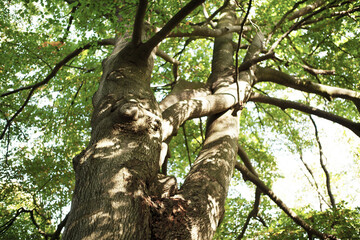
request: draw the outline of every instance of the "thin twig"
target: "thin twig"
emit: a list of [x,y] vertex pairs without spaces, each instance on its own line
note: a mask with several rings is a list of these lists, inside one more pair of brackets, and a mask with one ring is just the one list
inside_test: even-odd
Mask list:
[[292,31],[296,29],[300,26],[306,21],[315,15],[329,8],[332,4],[336,2],[338,0],[336,0],[314,12],[303,18],[303,19],[296,23],[291,26],[278,40],[274,42],[270,49],[268,51],[269,53],[274,51],[277,46],[279,45],[281,41],[289,35]]
[[238,80],[239,72],[239,68],[238,70],[239,62],[239,53],[241,42],[241,40],[243,29],[251,8],[252,0],[249,0],[248,7],[247,11],[241,23],[239,35],[236,52],[235,61],[235,79],[237,90],[237,97],[238,101],[236,107],[235,105],[235,109],[240,109],[243,107],[240,101],[240,94],[239,79]]
[[273,28],[271,32],[269,34],[267,39],[265,43],[265,47],[271,39],[273,35],[276,31],[281,25],[285,20],[289,14],[293,12],[299,5],[309,0],[303,0],[299,2],[297,2],[295,3],[292,9],[285,13],[279,21]]
[[3,139],[4,136],[8,128],[10,128],[11,125],[14,119],[21,113],[24,108],[28,103],[30,99],[36,88],[32,88],[27,97],[25,101],[22,105],[15,113],[7,122],[0,136],[0,140]]
[[77,56],[83,51],[95,45],[103,46],[108,45],[114,45],[115,42],[114,39],[105,39],[93,43],[89,43],[75,50],[71,53],[69,54],[58,63],[55,66],[52,70],[43,81],[36,83],[32,85],[23,87],[4,93],[0,95],[0,97],[4,97],[18,92],[21,91],[29,89],[37,88],[48,83],[57,73],[66,63],[72,59]]
[[113,45],[114,43],[114,39],[106,39],[93,43],[89,43],[75,50],[67,56],[57,64],[55,66],[52,71],[48,74],[46,78],[42,81],[32,85],[23,87],[4,93],[0,95],[0,97],[4,97],[24,90],[31,89],[24,103],[23,104],[7,122],[0,136],[0,141],[4,136],[7,130],[10,126],[12,122],[22,111],[29,101],[36,89],[43,85],[47,84],[57,73],[66,63],[72,59],[77,56],[83,51],[90,48],[91,47],[95,44],[97,44],[101,46],[108,45]]
[[320,164],[325,174],[326,180],[326,186],[328,194],[330,199],[331,205],[334,208],[336,208],[336,205],[334,196],[331,190],[330,175],[328,171],[324,162],[324,158],[325,158],[320,140],[316,123],[310,114],[309,117],[314,127],[316,140],[318,144],[320,159]]
[[315,229],[307,223],[287,206],[270,188],[265,185],[265,183],[256,176],[250,171],[247,169],[248,168],[239,162],[236,162],[235,167],[235,168],[241,172],[245,179],[248,179],[258,187],[260,188],[263,193],[270,197],[270,199],[274,201],[294,222],[300,226],[308,233],[310,233],[317,236],[321,239],[337,239],[335,236],[329,235],[321,232]]
[[211,21],[212,21],[213,18],[225,8],[227,7],[230,1],[231,0],[225,0],[223,5],[212,14],[206,19],[206,23],[207,23]]
[[251,218],[255,218],[257,216],[259,209],[260,202],[261,196],[261,190],[257,187],[256,186],[255,195],[255,202],[254,200],[253,208],[249,213],[246,220],[244,225],[243,226],[242,230],[240,234],[237,238],[238,240],[242,239],[245,234],[247,228],[250,222]]
[[187,138],[185,126],[185,122],[182,126],[183,133],[184,137],[185,144],[187,152],[188,162],[189,160],[189,166],[191,167],[192,165],[191,160],[190,151]]

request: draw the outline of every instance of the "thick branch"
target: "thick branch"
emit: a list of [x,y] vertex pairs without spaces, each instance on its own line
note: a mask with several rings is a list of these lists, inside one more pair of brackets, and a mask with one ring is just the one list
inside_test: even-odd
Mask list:
[[163,131],[162,135],[163,137],[163,141],[177,132],[178,128],[187,120],[200,117],[216,114],[224,111],[232,107],[237,102],[236,95],[236,87],[234,82],[233,87],[233,94],[216,94],[205,97],[181,101],[174,104],[167,108],[163,113]]
[[184,7],[171,18],[159,32],[158,32],[145,43],[143,45],[141,50],[147,53],[148,54],[150,54],[153,49],[164,39],[165,39],[168,34],[189,14],[196,8],[204,2],[206,1],[204,0],[192,0]]
[[254,58],[250,59],[246,61],[241,64],[240,63],[239,70],[240,72],[248,69],[252,66],[258,63],[275,57],[275,53],[273,52],[271,52],[264,55]]
[[330,100],[333,98],[341,98],[351,100],[360,111],[360,93],[352,90],[335,87],[325,85],[316,83],[309,81],[305,81],[297,79],[287,74],[273,69],[267,68],[257,68],[256,75],[258,82],[273,82],[279,84],[299,90],[310,93],[314,93],[322,96]]
[[141,37],[143,33],[143,28],[144,20],[146,12],[148,1],[146,0],[139,0],[139,4],[137,10],[134,23],[134,26],[132,38],[132,43],[135,45],[137,45],[141,43]]
[[211,91],[210,91],[208,86],[202,83],[194,82],[190,82],[183,80],[181,80],[176,83],[171,93],[164,98],[160,103],[159,106],[161,111],[163,111],[172,105],[180,101],[193,99],[194,98],[200,98],[205,97],[211,94]]
[[337,123],[353,131],[356,135],[360,137],[360,123],[357,123],[336,115],[307,105],[296,102],[285,100],[269,97],[256,93],[249,97],[251,101],[270,104],[276,106],[280,107],[281,109],[285,109],[290,108],[295,109],[301,111],[305,113],[312,114],[317,116]]
[[263,191],[262,192],[268,196],[296,223],[300,226],[308,233],[314,234],[315,235],[322,239],[337,239],[333,236],[331,236],[320,232],[308,224],[294,212],[289,208],[286,205],[281,199],[280,200],[276,194],[269,188],[265,185],[265,183],[252,173],[242,164],[238,162],[235,164],[235,168],[240,171],[245,178],[250,180],[253,183],[259,188]]
[[300,17],[305,15],[309,13],[315,9],[325,4],[325,1],[321,0],[317,0],[317,1],[302,8],[295,12],[287,19],[292,20],[293,20]]

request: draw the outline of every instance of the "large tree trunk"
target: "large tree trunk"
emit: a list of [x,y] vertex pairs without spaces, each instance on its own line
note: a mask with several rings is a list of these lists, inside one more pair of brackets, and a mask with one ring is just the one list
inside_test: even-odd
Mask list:
[[[92,131],[91,140],[87,149],[74,159],[74,167],[76,175],[76,181],[71,210],[64,235],[65,239],[211,239],[223,217],[225,201],[236,158],[238,133],[238,112],[231,109],[209,117],[205,142],[201,151],[179,192],[174,178],[159,174],[161,146],[168,136],[164,137],[166,130],[162,125],[165,112],[162,116],[150,88],[150,77],[152,69],[152,55],[148,60],[137,46],[119,40],[112,54],[103,64],[103,74],[99,88],[93,98],[94,112],[92,120]],[[237,97],[233,74],[234,70],[233,61],[234,52],[231,33],[215,39],[212,72],[208,82],[214,95]],[[217,27],[231,26],[236,19],[233,5],[229,5],[224,11]],[[246,83],[249,73],[239,75]]]
[[81,154],[74,159],[74,166],[76,177],[76,182],[71,209],[63,239],[149,239],[151,234],[150,227],[149,186],[156,178],[159,168],[159,156],[161,145],[161,127],[160,114],[157,103],[150,88],[150,77],[152,69],[152,56],[148,59],[144,59],[134,46],[119,40],[112,54],[103,64],[103,76],[98,90],[93,98],[94,111],[92,119],[92,132],[90,144]]

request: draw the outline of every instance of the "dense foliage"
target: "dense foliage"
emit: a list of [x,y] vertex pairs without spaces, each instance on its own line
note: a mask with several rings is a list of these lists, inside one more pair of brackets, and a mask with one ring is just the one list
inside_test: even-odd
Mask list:
[[[112,46],[100,41],[131,33],[138,1],[132,0],[101,1],[79,0],[30,1],[24,0],[0,1],[0,95],[0,131],[1,136],[0,163],[0,239],[34,239],[50,237],[67,214],[74,185],[72,158],[84,148],[89,140],[92,96],[97,89],[101,73],[101,61],[112,51]],[[273,187],[289,169],[281,169],[277,159],[285,155],[290,157],[288,165],[298,165],[296,180],[300,194],[294,206],[297,214],[321,231],[335,235],[341,239],[353,239],[360,234],[360,188],[355,186],[360,183],[360,142],[354,133],[337,125],[314,118],[293,109],[284,110],[268,104],[249,102],[241,116],[240,142],[247,153],[260,177],[268,187]],[[298,79],[358,91],[360,87],[359,71],[360,67],[360,3],[356,1],[273,1],[254,1],[240,45],[248,45],[258,30],[263,32],[266,38],[272,34],[265,48],[269,48],[297,22],[305,21],[281,41],[275,50],[275,57],[259,63],[264,67],[271,67],[293,75]],[[187,34],[206,20],[205,11],[210,15],[223,5],[223,1],[205,1],[204,5],[192,12],[158,48],[179,61],[179,78],[194,82],[205,82],[211,72],[212,47],[214,38]],[[251,220],[244,237],[250,239],[307,239],[308,235],[270,200],[262,195],[258,215]],[[168,174],[177,176],[180,184],[200,149],[204,139],[206,119],[200,118],[187,121],[170,143],[171,155],[168,165]],[[216,235],[216,239],[233,239],[238,237],[253,205],[255,188],[251,182],[244,183],[241,173],[237,171],[234,175],[231,189],[226,205],[226,215]],[[353,102],[338,98],[324,97],[268,82],[256,84],[254,91],[273,97],[291,100],[316,107],[355,122],[360,122],[359,111]],[[150,1],[145,19],[150,26],[150,35],[163,25],[188,1],[180,0]],[[152,77],[152,88],[159,101],[174,87],[173,65],[157,56]],[[328,169],[337,205],[332,206],[326,184],[326,175],[320,165],[322,154],[329,158]],[[336,155],[336,159],[326,152],[326,145],[333,142],[345,144],[347,152]],[[321,2],[319,6],[294,20],[288,18],[297,10]],[[248,1],[239,1],[238,15],[243,17],[248,5]],[[58,65],[77,49],[81,49],[63,65]],[[245,56],[246,50],[239,49],[240,60]],[[3,94],[28,86],[28,88],[9,94]],[[208,23],[216,24],[218,16]],[[238,34],[234,34],[234,43],[238,41]],[[287,20],[281,20],[290,10]],[[326,74],[319,74],[320,70],[327,70]],[[334,134],[328,128],[338,129]],[[323,144],[323,152],[318,153]],[[346,164],[334,164],[338,161]]]

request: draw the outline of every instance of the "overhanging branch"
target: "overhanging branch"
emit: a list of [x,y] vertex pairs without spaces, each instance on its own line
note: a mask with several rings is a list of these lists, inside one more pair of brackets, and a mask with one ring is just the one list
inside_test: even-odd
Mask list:
[[297,79],[283,72],[268,68],[262,68],[258,67],[256,71],[257,82],[271,82],[279,84],[299,90],[310,93],[314,93],[318,95],[322,96],[330,100],[333,98],[340,98],[352,101],[360,112],[360,93],[358,92],[347,89],[329,86],[312,82],[313,81],[306,81]]
[[312,114],[317,116],[337,123],[345,127],[346,127],[352,131],[358,136],[360,137],[360,123],[357,123],[347,119],[316,108],[300,103],[292,101],[269,97],[256,93],[250,97],[250,101],[258,102],[263,103],[270,104],[282,108],[280,109],[285,109],[290,108],[295,109],[301,111],[305,113]]

